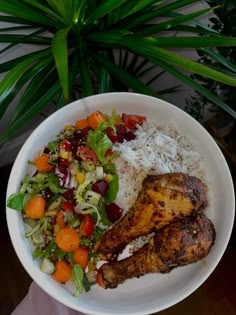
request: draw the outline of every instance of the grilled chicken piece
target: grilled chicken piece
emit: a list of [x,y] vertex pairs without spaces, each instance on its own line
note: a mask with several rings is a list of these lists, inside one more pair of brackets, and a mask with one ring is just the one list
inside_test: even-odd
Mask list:
[[199,215],[195,218],[189,217],[188,218],[178,219],[168,225],[157,231],[156,235],[145,245],[131,256],[125,259],[118,261],[104,264],[99,270],[97,276],[97,280],[100,285],[105,288],[115,288],[119,284],[123,283],[126,279],[141,276],[147,273],[167,273],[177,266],[181,266],[196,262],[208,255],[214,243],[215,237],[215,231],[214,226],[210,220],[204,215]]
[[96,244],[95,250],[103,260],[115,260],[120,251],[132,240],[137,237],[146,235],[162,227],[179,217],[184,217],[196,213],[206,205],[206,187],[198,178],[181,173],[170,173],[154,176],[148,176],[143,180],[142,189],[136,201],[123,218],[112,228],[105,233]]

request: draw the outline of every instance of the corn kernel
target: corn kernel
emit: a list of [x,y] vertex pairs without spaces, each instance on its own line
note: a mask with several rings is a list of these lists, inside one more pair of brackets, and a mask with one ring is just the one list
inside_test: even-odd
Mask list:
[[60,157],[64,159],[68,159],[69,157],[69,152],[64,150],[60,150],[59,155]]
[[91,262],[89,259],[88,264],[88,270],[91,271],[95,271],[96,269],[96,261],[95,260],[91,260]]
[[51,209],[45,212],[45,216],[56,216],[58,211],[57,209]]
[[64,128],[64,130],[67,130],[73,132],[75,131],[75,127],[71,125],[65,125]]
[[68,153],[68,161],[71,162],[73,160],[72,153],[70,150]]
[[61,229],[58,223],[57,222],[54,226],[53,231],[54,229],[54,234],[56,235]]
[[111,174],[107,174],[104,179],[107,183],[110,183],[113,179],[113,175]]
[[84,182],[85,178],[85,176],[83,172],[78,172],[76,175],[76,179],[79,184],[82,184]]

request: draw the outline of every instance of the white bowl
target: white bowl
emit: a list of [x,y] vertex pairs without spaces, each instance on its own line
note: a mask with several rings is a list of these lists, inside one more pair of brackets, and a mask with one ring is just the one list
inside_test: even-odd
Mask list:
[[120,113],[126,113],[141,114],[147,116],[147,120],[155,121],[162,125],[173,120],[182,134],[187,136],[196,146],[200,154],[204,157],[202,165],[206,173],[207,183],[209,187],[209,198],[211,202],[207,209],[207,216],[213,221],[216,231],[216,241],[209,255],[197,263],[175,269],[168,274],[156,274],[146,275],[140,278],[128,280],[117,288],[105,290],[96,285],[92,287],[91,291],[76,298],[66,291],[64,287],[55,282],[51,277],[41,272],[37,260],[32,259],[29,243],[24,236],[24,230],[21,213],[7,208],[7,220],[10,236],[14,247],[19,259],[27,272],[36,283],[52,297],[71,308],[85,313],[105,315],[109,314],[116,315],[132,314],[136,315],[149,314],[163,310],[183,300],[201,285],[213,271],[219,262],[227,246],[233,226],[235,205],[234,191],[230,172],[226,162],[220,150],[212,138],[203,127],[190,116],[176,107],[164,101],[147,96],[131,93],[108,93],[89,97],[74,102],[56,112],[45,120],[31,135],[25,143],[17,156],[10,175],[7,192],[7,197],[19,189],[21,180],[26,173],[28,165],[27,161],[34,158],[38,151],[58,134],[65,124],[74,124],[76,119],[86,116],[93,111],[98,110],[111,114],[113,107]]

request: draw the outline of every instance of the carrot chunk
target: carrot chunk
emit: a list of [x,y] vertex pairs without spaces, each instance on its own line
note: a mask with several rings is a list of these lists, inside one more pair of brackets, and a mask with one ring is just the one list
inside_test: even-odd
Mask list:
[[65,228],[64,216],[64,212],[60,210],[57,214],[56,218],[56,222],[60,227],[61,228]]
[[72,268],[70,264],[67,261],[63,260],[57,260],[55,264],[56,270],[52,275],[55,280],[61,283],[64,283],[68,281],[72,276]]
[[62,251],[67,252],[71,252],[77,250],[79,246],[80,242],[79,233],[72,228],[66,227],[64,228],[63,228],[56,234],[55,241],[58,246]]
[[90,126],[87,118],[85,118],[83,119],[77,120],[75,125],[76,127],[76,129],[80,129],[85,128]]
[[73,260],[75,264],[80,264],[84,270],[87,266],[88,262],[89,251],[88,249],[83,247],[79,247],[74,253]]
[[102,113],[98,111],[94,112],[88,117],[89,126],[94,130],[96,130],[99,124],[106,121],[106,118],[103,113]]
[[34,161],[36,166],[39,173],[49,172],[49,171],[53,170],[54,166],[50,164],[49,163],[49,156],[45,155],[44,155],[37,157]]
[[27,204],[26,207],[25,212],[27,217],[33,218],[36,219],[40,219],[43,215],[45,211],[46,204],[46,200],[41,196],[36,196],[32,198],[31,198]]

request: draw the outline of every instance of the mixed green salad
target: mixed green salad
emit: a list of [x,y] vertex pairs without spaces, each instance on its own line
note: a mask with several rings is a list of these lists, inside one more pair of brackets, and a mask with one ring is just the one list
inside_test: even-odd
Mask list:
[[114,112],[109,116],[97,111],[87,117],[77,120],[74,125],[66,125],[54,141],[48,143],[34,160],[28,162],[35,166],[35,173],[31,176],[26,176],[23,180],[19,191],[11,195],[6,202],[8,207],[22,212],[26,230],[25,236],[31,240],[33,247],[32,255],[34,259],[40,259],[40,270],[52,276],[59,283],[71,282],[73,286],[75,297],[84,291],[89,291],[91,286],[96,283],[96,271],[99,258],[94,249],[96,242],[122,215],[123,211],[115,202],[119,187],[119,178],[114,161],[119,156],[114,150],[114,143],[128,141],[135,139],[136,125],[144,122],[146,118],[142,116],[125,114],[119,115]]

